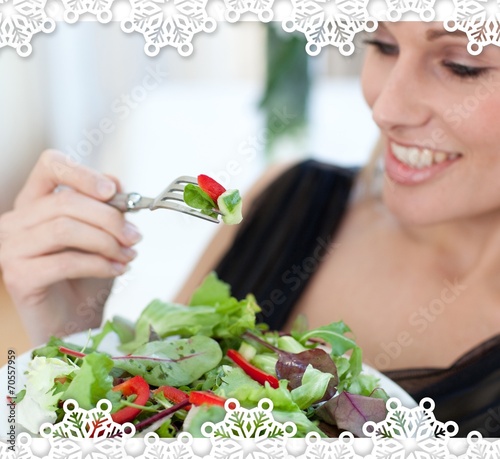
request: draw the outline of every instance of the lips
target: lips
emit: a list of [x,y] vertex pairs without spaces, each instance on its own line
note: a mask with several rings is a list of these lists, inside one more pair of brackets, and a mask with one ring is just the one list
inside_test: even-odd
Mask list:
[[452,153],[413,146],[405,146],[391,141],[385,156],[385,166],[386,172],[390,179],[397,183],[404,185],[417,185],[432,179],[458,161],[463,155],[456,153]]

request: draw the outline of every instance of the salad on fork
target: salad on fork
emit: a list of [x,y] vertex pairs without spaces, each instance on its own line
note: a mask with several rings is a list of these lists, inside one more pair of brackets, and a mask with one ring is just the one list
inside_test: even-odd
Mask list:
[[154,210],[159,209],[167,209],[204,219],[213,223],[220,223],[219,217],[221,217],[224,223],[230,225],[239,224],[242,220],[242,200],[238,190],[227,190],[219,183],[207,175],[202,174],[197,177],[181,176],[175,179],[155,198],[147,198],[136,192],[128,193],[118,193],[107,203],[123,212],[137,211],[144,209]]

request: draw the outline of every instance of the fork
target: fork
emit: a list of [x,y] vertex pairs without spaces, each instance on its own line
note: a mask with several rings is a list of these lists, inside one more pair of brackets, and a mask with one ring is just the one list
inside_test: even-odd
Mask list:
[[[106,203],[112,206],[123,212],[135,211],[144,209],[155,210],[160,208],[177,211],[215,223],[220,223],[219,219],[212,217],[192,208],[187,206],[184,202],[183,194],[186,184],[198,184],[197,178],[189,176],[179,176],[169,184],[165,190],[155,198],[147,198],[136,192],[126,193],[118,193],[110,200]],[[213,209],[215,213],[220,214],[217,209]]]

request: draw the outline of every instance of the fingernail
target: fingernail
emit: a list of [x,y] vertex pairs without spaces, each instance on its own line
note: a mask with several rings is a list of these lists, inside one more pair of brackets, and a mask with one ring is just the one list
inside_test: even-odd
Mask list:
[[122,254],[127,258],[131,260],[135,258],[137,255],[137,251],[129,247],[122,247],[121,250]]
[[116,185],[113,181],[104,179],[102,179],[98,181],[97,186],[97,190],[101,197],[106,198],[111,198],[116,192]]
[[142,239],[142,236],[139,231],[137,227],[129,222],[126,222],[124,226],[123,233],[126,238],[132,243],[134,244],[138,242]]
[[116,276],[120,275],[124,273],[129,270],[129,266],[121,263],[112,263],[112,274]]

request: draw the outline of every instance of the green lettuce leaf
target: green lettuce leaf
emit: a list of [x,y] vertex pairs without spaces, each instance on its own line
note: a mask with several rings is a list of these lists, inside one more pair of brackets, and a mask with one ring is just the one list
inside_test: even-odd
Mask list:
[[[44,357],[51,358],[60,357],[65,358],[65,354],[62,353],[58,350],[61,346],[80,352],[82,351],[82,345],[77,345],[64,341],[59,338],[52,336],[46,344],[36,349],[32,353],[32,357]],[[86,348],[88,353],[94,349]]]
[[80,369],[74,364],[65,362],[56,358],[49,358],[42,356],[37,356],[29,362],[26,374],[26,382],[23,398],[16,404],[17,416],[17,422],[32,433],[38,434],[40,426],[46,422],[55,423],[57,418],[57,405],[63,394],[58,390],[54,379],[56,378],[78,373]]
[[288,381],[284,380],[280,381],[280,386],[276,389],[272,388],[269,384],[263,386],[252,379],[247,375],[238,367],[233,368],[229,367],[225,376],[222,377],[223,382],[215,392],[219,395],[228,398],[236,398],[240,402],[242,406],[251,408],[257,406],[260,400],[267,397],[273,404],[273,417],[281,422],[291,421],[295,423],[298,429],[297,434],[298,437],[304,437],[310,432],[316,432],[323,436],[323,433],[314,422],[310,421],[294,400],[291,393],[287,388]]
[[183,432],[187,432],[196,438],[206,438],[203,430],[202,429],[203,425],[207,422],[217,423],[223,421],[225,418],[226,412],[223,407],[217,406],[202,405],[198,407],[192,407],[185,420],[183,426]]
[[100,332],[92,337],[92,348],[97,349],[106,336],[111,333],[115,333],[118,337],[121,343],[130,342],[134,337],[134,325],[124,318],[119,316],[115,316],[110,320],[106,321]]
[[255,328],[255,321],[256,315],[260,310],[253,297],[249,295],[246,299],[239,301],[235,298],[230,296],[230,290],[226,284],[218,279],[214,272],[207,277],[194,295],[189,307],[172,303],[166,303],[156,300],[149,304],[136,322],[134,339],[122,345],[119,349],[127,353],[135,353],[135,350],[149,341],[151,328],[162,338],[177,335],[183,337],[190,337],[196,335],[203,335],[215,338],[240,338],[244,331]]
[[303,344],[312,338],[318,338],[323,340],[330,345],[332,356],[339,356],[352,349],[356,348],[357,346],[354,340],[344,335],[352,331],[350,329],[342,320],[338,322],[334,322],[328,325],[319,327],[303,333],[295,333],[293,337]]
[[[335,357],[334,359],[339,375],[339,383],[337,388],[339,392],[346,391],[350,393],[366,396],[371,396],[379,387],[380,380],[376,376],[362,373],[362,352],[361,348],[357,347],[353,349],[350,357],[348,358],[344,356]],[[384,397],[385,392],[378,392],[380,398]]]
[[156,341],[148,343],[141,347],[131,356],[114,359],[114,366],[128,372],[133,375],[141,375],[150,385],[157,386],[165,385],[178,387],[190,384],[207,372],[215,368],[220,362],[222,358],[222,352],[218,343],[214,340],[205,336],[193,336],[192,338],[169,341]]
[[82,365],[61,398],[63,400],[73,399],[77,401],[80,407],[87,410],[94,408],[101,399],[106,399],[116,405],[121,397],[119,393],[112,391],[113,385],[113,377],[109,374],[114,365],[113,360],[105,354],[97,353],[92,353],[85,356],[82,360]]
[[316,402],[323,398],[328,387],[330,380],[334,377],[332,374],[326,373],[316,369],[311,365],[309,365],[303,375],[301,385],[291,391],[293,401],[302,409],[306,409]]
[[190,306],[198,306],[202,305],[209,306],[216,306],[225,303],[231,299],[231,292],[229,284],[219,280],[216,274],[212,272],[206,277],[202,283],[194,293],[190,302]]

